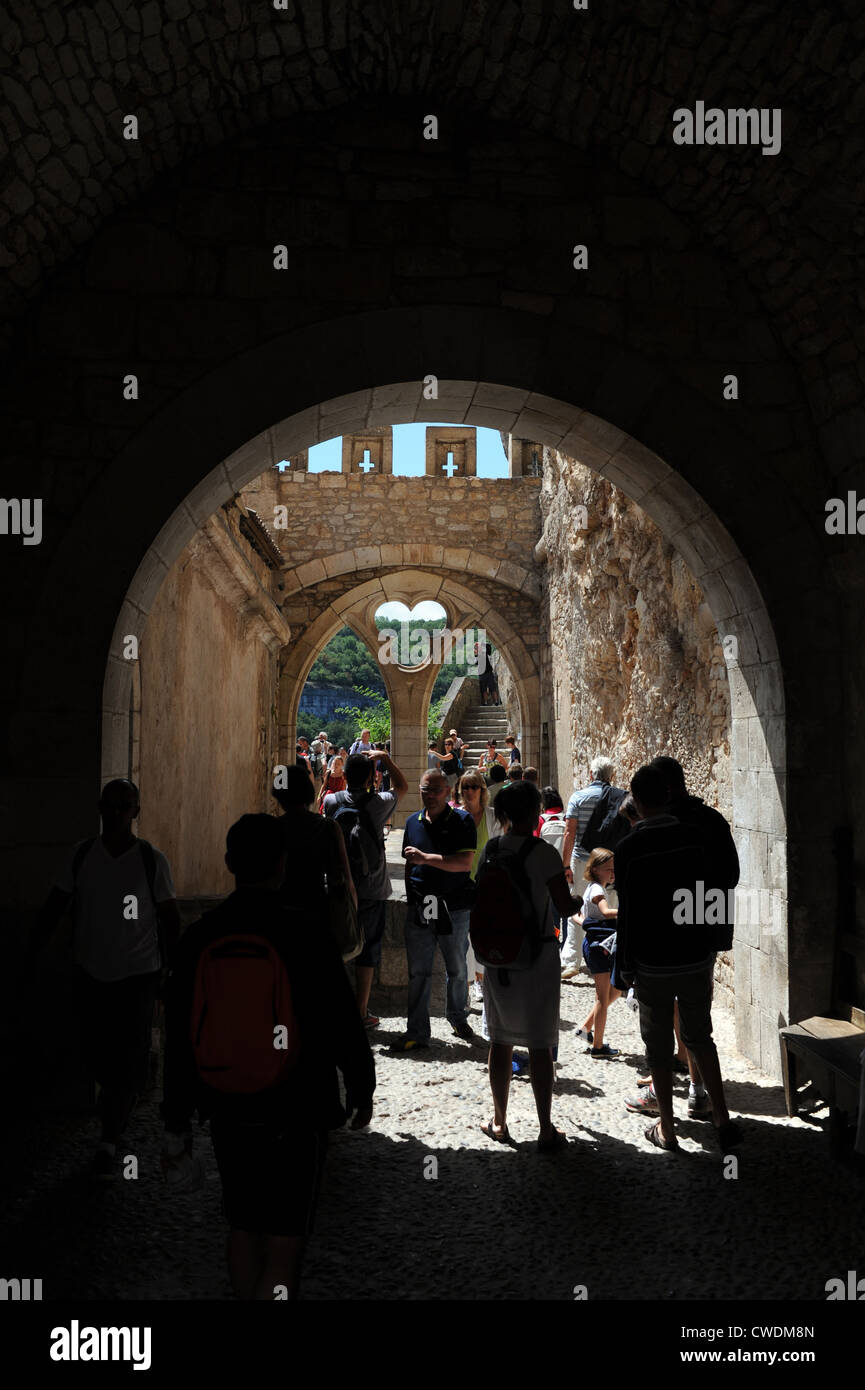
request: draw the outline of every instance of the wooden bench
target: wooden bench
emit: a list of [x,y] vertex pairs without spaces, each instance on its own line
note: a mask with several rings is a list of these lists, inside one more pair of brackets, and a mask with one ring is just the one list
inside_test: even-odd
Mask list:
[[812,1017],[799,1024],[780,1029],[784,1089],[788,1115],[795,1116],[798,1110],[797,1086],[800,1080],[800,1062],[802,1075],[809,1080],[830,1107],[829,1135],[831,1152],[836,1156],[842,1149],[847,1127],[856,1123],[858,1110],[861,1079],[860,1055],[865,1047],[865,1031],[855,1024],[832,1018]]

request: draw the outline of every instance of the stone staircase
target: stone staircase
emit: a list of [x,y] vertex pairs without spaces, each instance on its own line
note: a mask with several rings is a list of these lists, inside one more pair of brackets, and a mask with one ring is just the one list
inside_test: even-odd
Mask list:
[[501,706],[485,706],[481,702],[465,710],[456,725],[458,733],[467,746],[463,752],[463,760],[466,767],[476,766],[481,753],[485,751],[489,738],[495,738],[499,749],[507,755],[504,739],[510,732],[519,733],[509,728],[506,710]]

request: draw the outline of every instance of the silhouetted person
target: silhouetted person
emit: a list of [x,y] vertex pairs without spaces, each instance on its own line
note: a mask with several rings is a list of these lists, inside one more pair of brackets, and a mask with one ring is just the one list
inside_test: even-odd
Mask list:
[[496,799],[500,791],[507,781],[507,773],[505,768],[500,762],[494,762],[489,768],[487,779],[490,806],[493,807]]
[[[211,1120],[211,1135],[223,1186],[224,1212],[229,1225],[228,1264],[235,1295],[242,1299],[296,1298],[306,1237],[312,1228],[329,1129],[340,1127],[353,1112],[352,1129],[362,1128],[370,1122],[375,1076],[371,1051],[336,944],[304,915],[285,906],[278,892],[285,869],[285,834],[278,820],[262,814],[244,816],[228,831],[225,861],[236,880],[236,889],[223,903],[188,928],[178,946],[167,995],[163,1165],[167,1170],[190,1150],[192,1111]],[[336,1066],[344,1073],[346,1105],[341,1105],[334,1085]]]
[[[711,861],[707,871],[713,884],[726,892],[738,885],[740,870],[737,852],[729,825],[720,812],[704,803],[702,799],[687,793],[684,772],[680,763],[669,755],[655,757],[650,765],[662,773],[668,792],[667,810],[682,823],[694,826],[707,839]],[[674,1019],[678,1050],[676,1070],[681,1070],[683,1060],[690,1078],[688,1108],[689,1117],[707,1119],[711,1116],[711,1106],[697,1062],[683,1046],[677,1004]],[[716,929],[714,940],[715,950],[729,951],[733,942],[733,920]],[[640,1109],[646,1109],[656,1098],[651,1087],[641,1097]]]
[[542,804],[541,792],[535,785],[520,780],[504,788],[497,801],[497,818],[507,823],[507,832],[487,841],[477,870],[479,884],[489,863],[511,865],[509,897],[517,897],[521,882],[534,914],[536,937],[534,959],[526,969],[504,971],[487,964],[484,976],[484,995],[487,1027],[490,1039],[489,1073],[494,1113],[482,1131],[495,1141],[508,1142],[507,1111],[514,1045],[528,1049],[530,1075],[539,1123],[538,1149],[545,1153],[566,1144],[566,1135],[552,1125],[551,1108],[554,1073],[553,1051],[558,1043],[560,988],[559,954],[554,927],[554,910],[566,916],[580,909],[581,899],[571,897],[559,851],[535,835]]
[[633,975],[639,1004],[640,1024],[660,1119],[646,1131],[646,1137],[659,1148],[672,1149],[679,1147],[674,1131],[672,1092],[674,1003],[678,1000],[681,1034],[684,1045],[697,1062],[707,1090],[723,1151],[741,1140],[741,1129],[730,1120],[712,1031],[711,1012],[714,961],[719,939],[726,939],[727,928],[701,925],[694,912],[684,923],[678,910],[685,893],[693,905],[704,900],[700,885],[716,887],[711,874],[718,859],[710,837],[692,824],[683,824],[668,812],[668,786],[662,773],[654,764],[639,768],[630,785],[640,820],[617,848],[615,859],[618,908],[617,952],[619,977]]
[[[358,901],[358,919],[365,945],[355,960],[356,995],[359,1011],[367,1027],[377,1027],[380,1020],[369,1012],[369,1001],[374,971],[381,958],[381,943],[386,923],[386,902],[392,893],[384,843],[384,827],[391,822],[395,810],[408,788],[405,777],[386,751],[377,750],[374,756],[356,753],[349,757],[345,765],[346,787],[344,791],[326,797],[323,803],[323,816],[332,819],[343,806],[357,813],[359,827],[364,824],[371,840],[371,861],[367,865],[368,872],[362,873],[362,866],[350,864]],[[372,790],[377,761],[388,769],[392,790],[376,792]],[[329,820],[345,849],[344,835],[333,820]]]
[[[287,856],[285,877],[280,889],[285,905],[304,912],[317,930],[326,929],[329,923],[333,925],[329,899],[347,894],[357,912],[357,899],[343,839],[336,827],[311,809],[316,790],[304,768],[288,766],[283,773],[284,786],[273,788],[273,795],[283,809],[284,815],[278,822],[284,833]],[[345,940],[337,938],[342,951],[345,947]],[[341,935],[345,936],[345,924],[343,920]]]
[[406,863],[407,912],[405,922],[405,940],[409,978],[406,1034],[393,1046],[396,1051],[407,1052],[428,1047],[431,1034],[429,1011],[432,969],[437,942],[445,962],[447,987],[446,1014],[455,1035],[471,1042],[476,1039],[467,1017],[467,953],[472,886],[470,877],[477,840],[474,820],[468,812],[448,805],[448,781],[440,771],[426,771],[419,781],[423,809],[406,820],[402,850]]
[[[712,859],[712,881],[726,891],[737,886],[740,874],[740,867],[736,848],[730,827],[720,812],[704,803],[702,798],[687,793],[684,772],[678,760],[668,756],[658,756],[649,764],[663,775],[668,795],[667,810],[682,823],[700,828],[707,841]],[[719,950],[731,949],[733,936],[731,922],[728,942],[717,945]]]
[[139,790],[130,780],[118,779],[105,785],[99,801],[102,835],[78,843],[40,913],[27,952],[31,966],[67,909],[71,907],[74,929],[73,944],[87,1064],[100,1087],[98,1104],[102,1136],[91,1166],[91,1176],[104,1181],[117,1176],[116,1147],[122,1138],[137,1097],[147,1082],[154,1006],[159,991],[161,971],[178,941],[180,922],[169,865],[164,855],[131,831],[140,810]]

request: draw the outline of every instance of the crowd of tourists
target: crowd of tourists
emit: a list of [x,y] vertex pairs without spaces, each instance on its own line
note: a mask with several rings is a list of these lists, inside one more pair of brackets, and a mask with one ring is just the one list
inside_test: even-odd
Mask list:
[[[296,759],[272,790],[282,815],[244,814],[227,832],[225,862],[236,883],[234,892],[182,933],[169,863],[161,852],[132,833],[141,798],[130,780],[111,781],[98,802],[103,833],[76,846],[41,913],[27,953],[31,965],[66,911],[71,911],[88,1061],[99,1086],[101,1137],[92,1162],[92,1177],[106,1181],[118,1173],[118,1149],[146,1077],[155,1001],[165,999],[163,1172],[170,1186],[195,1187],[202,1178],[190,1128],[194,1114],[209,1122],[229,1229],[229,1272],[238,1298],[296,1297],[304,1242],[311,1229],[328,1132],[348,1122],[356,1130],[371,1123],[376,1075],[369,1038],[381,1021],[369,1008],[392,888],[384,838],[409,787],[388,748],[363,730],[350,749],[334,747],[323,730],[313,742],[298,740]],[[465,742],[451,729],[440,752],[432,742],[419,786],[421,809],[408,815],[402,837],[406,895],[404,937],[408,968],[407,1024],[391,1051],[410,1056],[431,1046],[430,993],[436,948],[445,960],[447,1021],[466,1048],[487,1045],[492,1113],[480,1129],[492,1142],[512,1143],[506,1117],[513,1076],[528,1075],[538,1114],[537,1150],[550,1153],[568,1142],[552,1120],[561,988],[584,971],[593,977],[595,1000],[579,1031],[592,1064],[614,1062],[622,1050],[607,1042],[620,998],[638,1012],[648,1071],[626,1106],[651,1118],[645,1139],[667,1152],[677,1150],[672,1091],[673,1071],[688,1069],[688,1116],[712,1121],[724,1153],[741,1142],[741,1129],[730,1118],[711,1031],[714,956],[732,945],[732,926],[678,926],[672,911],[675,893],[698,882],[726,893],[738,883],[738,860],[729,827],[721,815],[687,792],[681,764],[662,756],[636,770],[627,792],[614,786],[610,759],[594,758],[587,782],[566,801],[521,763],[516,738],[508,736],[502,753],[492,740],[476,767],[464,767]],[[472,1002],[482,1005],[479,1035],[468,1019]],[[354,962],[354,990],[344,964]]]

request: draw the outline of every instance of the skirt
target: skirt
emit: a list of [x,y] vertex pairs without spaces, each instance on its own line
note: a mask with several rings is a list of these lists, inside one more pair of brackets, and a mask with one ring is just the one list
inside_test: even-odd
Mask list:
[[486,967],[484,975],[484,998],[487,1026],[491,1043],[541,1049],[558,1047],[559,1009],[561,982],[561,966],[558,945],[554,940],[544,943],[537,959],[528,970],[508,972],[507,983],[503,985],[497,967]]

